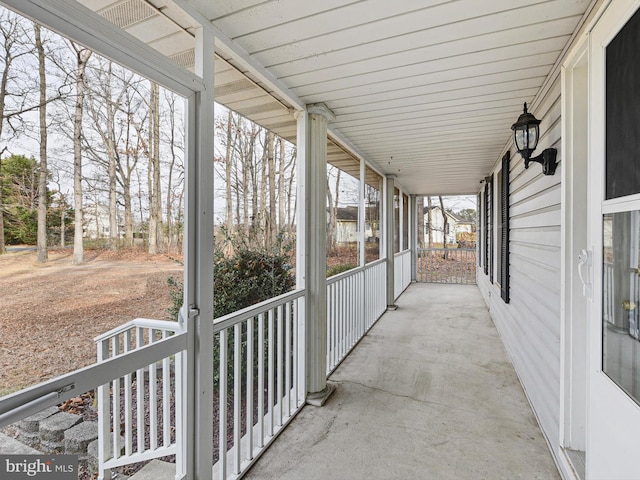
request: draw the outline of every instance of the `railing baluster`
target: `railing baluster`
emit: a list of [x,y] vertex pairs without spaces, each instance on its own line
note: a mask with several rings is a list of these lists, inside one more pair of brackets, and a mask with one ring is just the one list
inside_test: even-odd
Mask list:
[[268,419],[267,432],[269,436],[273,436],[274,430],[274,330],[274,310],[273,308],[269,310],[268,317],[268,387],[267,392],[268,398],[267,402],[268,412]]
[[[133,449],[132,440],[132,378],[131,374],[126,374],[124,377],[124,398],[125,448],[125,455],[130,456]],[[125,332],[124,350],[125,354],[131,350],[131,329],[129,329]]]
[[298,309],[298,305],[299,299],[292,300],[293,308],[293,366],[292,364],[293,372],[293,387],[294,391],[293,395],[294,409],[297,409],[298,405],[298,398],[299,393],[298,384],[299,383],[298,378],[299,373],[298,368]]
[[258,316],[258,384],[257,392],[258,396],[258,416],[257,421],[259,436],[257,446],[263,449],[264,445],[264,417],[265,413],[264,408],[264,389],[265,385],[264,378],[264,355],[265,357],[264,340],[265,335],[264,326],[264,314],[261,312]]
[[[112,442],[110,442],[109,434],[111,429],[110,420],[111,420],[110,401],[110,384],[105,384],[98,387],[98,425],[99,429],[98,444],[99,466],[99,478],[105,478],[105,474],[103,466],[104,462],[111,456],[111,452]],[[97,356],[98,364],[109,358],[109,339],[97,342]]]
[[[171,383],[170,360],[169,358],[165,358],[162,363],[163,375],[163,385],[162,389],[163,393],[163,439],[163,446],[168,447],[171,443],[171,397]],[[162,332],[162,338],[165,339],[169,336],[166,330]]]
[[[120,447],[120,378],[112,380],[112,420],[113,442],[113,458],[118,458],[121,456]],[[119,336],[112,337],[112,357],[116,357],[120,352],[120,345]]]
[[282,426],[283,422],[283,374],[284,376],[283,367],[283,306],[279,305],[277,311],[277,365],[276,372],[277,378],[276,382],[277,390],[277,421],[276,425]]
[[236,323],[234,327],[234,366],[233,370],[234,386],[233,398],[234,400],[234,409],[233,424],[234,437],[233,474],[240,474],[241,454],[241,383],[242,377],[241,373],[242,355],[241,347],[242,333],[242,323]]
[[219,447],[219,469],[220,479],[226,479],[227,447],[227,381],[228,375],[227,364],[228,360],[227,349],[227,330],[223,329],[219,333],[219,396],[218,400],[219,404],[219,439],[218,443]]
[[285,409],[285,414],[288,419],[291,414],[291,343],[292,339],[291,334],[291,317],[292,303],[288,302],[285,306],[285,360],[285,394],[284,398],[286,398]]
[[[156,362],[154,362],[149,367],[149,421],[150,443],[149,448],[154,451],[157,447],[157,371]],[[149,344],[155,343],[156,339],[155,337],[156,333],[156,329],[149,329]]]
[[253,374],[254,368],[254,328],[255,318],[252,317],[247,320],[247,329],[246,372],[246,432],[246,456],[247,460],[253,459],[253,437],[254,433],[253,424],[253,417],[254,401],[253,397],[254,389],[254,378]]
[[[144,380],[146,369],[142,368],[136,371],[136,391],[137,403],[136,407],[137,411],[137,451],[140,453],[145,450],[145,436],[146,430],[145,421],[145,391]],[[144,344],[144,329],[140,327],[136,327],[136,347],[141,348]]]

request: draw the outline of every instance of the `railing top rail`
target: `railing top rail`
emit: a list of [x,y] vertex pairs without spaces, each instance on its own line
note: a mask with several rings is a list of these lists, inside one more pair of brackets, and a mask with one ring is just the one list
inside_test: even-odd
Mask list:
[[386,260],[385,258],[381,258],[379,259],[374,261],[366,264],[365,267],[365,269],[372,268],[380,264],[382,264],[386,262]]
[[364,271],[365,267],[360,266],[349,270],[332,276],[327,279],[327,285],[330,285],[348,277],[353,276],[363,271]]
[[304,296],[306,290],[302,289],[298,289],[293,291],[292,291],[245,308],[236,312],[233,312],[224,316],[214,319],[214,333],[217,333],[236,324],[266,312],[275,307]]
[[464,251],[475,252],[477,248],[446,248],[446,249],[442,247],[435,247],[433,248],[418,248],[417,250],[418,252],[425,251],[446,251],[444,250],[451,252],[460,251]]
[[135,327],[149,328],[168,331],[177,332],[181,331],[181,327],[179,323],[174,321],[161,320],[141,318],[136,318],[93,338],[95,343],[108,339]]
[[15,422],[46,408],[63,402],[70,398],[93,389],[98,385],[106,384],[113,380],[182,351],[187,348],[187,337],[184,331],[168,338],[163,339],[130,352],[67,373],[52,379],[5,396],[0,399],[0,428]]

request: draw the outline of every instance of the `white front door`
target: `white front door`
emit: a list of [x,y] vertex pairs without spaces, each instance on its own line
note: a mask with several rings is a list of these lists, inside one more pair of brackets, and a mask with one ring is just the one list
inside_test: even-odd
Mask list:
[[587,479],[640,480],[640,344],[639,340],[640,300],[640,13],[640,0],[613,0],[591,33],[590,40],[589,198],[588,213],[588,242],[593,248],[593,281],[592,300],[589,310],[589,396],[587,434]]

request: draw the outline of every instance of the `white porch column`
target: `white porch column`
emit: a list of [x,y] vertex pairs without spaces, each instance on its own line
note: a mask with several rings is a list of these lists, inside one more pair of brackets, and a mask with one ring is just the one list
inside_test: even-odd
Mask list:
[[196,72],[203,80],[205,89],[188,99],[187,127],[187,158],[185,170],[186,190],[184,256],[185,260],[184,303],[181,315],[186,324],[188,332],[188,346],[186,362],[181,360],[182,385],[186,384],[186,389],[181,395],[184,405],[177,434],[180,440],[177,444],[182,447],[182,457],[178,456],[176,468],[176,479],[186,474],[186,478],[196,480],[212,480],[213,422],[213,212],[214,107],[214,38],[208,29],[201,28],[196,31]]
[[394,243],[395,220],[394,209],[394,195],[396,175],[386,174],[385,203],[386,218],[385,225],[385,247],[387,270],[387,310],[394,310],[398,308],[395,302],[395,273],[394,264],[395,260]]
[[327,203],[327,131],[328,121],[335,118],[332,112],[323,104],[308,105],[306,113],[298,118],[298,162],[303,164],[304,206],[300,206],[300,211],[305,213],[299,222],[299,229],[304,229],[304,234],[298,240],[299,248],[303,245],[304,253],[300,252],[297,259],[305,261],[299,269],[304,271],[306,330],[306,353],[307,403],[317,406],[322,406],[335,387],[326,383],[327,355],[327,322],[326,309],[327,285],[326,281]]
[[409,235],[411,254],[411,278],[412,282],[417,282],[417,208],[417,195],[411,194],[409,202]]

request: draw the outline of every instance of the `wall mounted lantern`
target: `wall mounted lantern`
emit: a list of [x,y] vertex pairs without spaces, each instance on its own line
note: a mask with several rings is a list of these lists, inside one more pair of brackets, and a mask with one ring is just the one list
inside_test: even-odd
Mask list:
[[543,175],[554,175],[557,165],[556,158],[557,154],[557,150],[553,148],[547,148],[538,156],[531,158],[531,155],[536,148],[539,138],[539,128],[540,120],[536,119],[535,116],[527,111],[527,104],[524,102],[524,112],[519,117],[517,121],[510,127],[514,132],[514,139],[517,150],[525,160],[525,168],[528,168],[530,162],[536,162],[542,164]]

